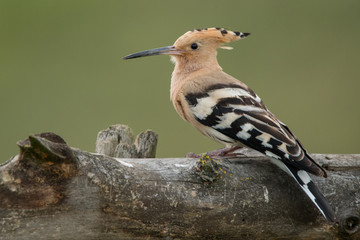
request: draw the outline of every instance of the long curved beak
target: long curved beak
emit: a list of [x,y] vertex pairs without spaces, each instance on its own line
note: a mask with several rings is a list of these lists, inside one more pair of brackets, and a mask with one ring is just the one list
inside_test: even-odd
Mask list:
[[176,49],[175,46],[166,46],[168,47],[163,47],[139,52],[123,57],[124,60],[129,59],[141,57],[157,55],[181,55],[181,53],[182,51]]

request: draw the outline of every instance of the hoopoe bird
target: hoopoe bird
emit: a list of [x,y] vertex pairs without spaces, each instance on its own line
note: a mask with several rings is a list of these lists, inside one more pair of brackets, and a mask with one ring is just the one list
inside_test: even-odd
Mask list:
[[203,28],[187,32],[175,41],[174,45],[140,52],[129,55],[123,58],[128,59],[162,54],[170,56],[175,65],[171,80],[170,98],[178,114],[203,134],[210,137],[219,142],[225,144],[225,148],[209,153],[220,156],[231,155],[236,149],[245,146],[265,154],[274,163],[295,179],[302,189],[308,196],[326,219],[330,222],[336,222],[335,213],[323,195],[311,179],[308,173],[327,178],[327,172],[311,158],[300,142],[285,124],[276,118],[267,108],[257,94],[242,82],[222,71],[217,60],[217,48],[232,49],[228,46],[223,45],[246,37],[251,34],[226,30],[222,28]]

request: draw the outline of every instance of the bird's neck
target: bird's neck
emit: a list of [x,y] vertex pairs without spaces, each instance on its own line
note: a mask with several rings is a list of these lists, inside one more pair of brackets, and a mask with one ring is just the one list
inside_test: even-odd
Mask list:
[[175,66],[174,70],[172,74],[171,83],[171,90],[170,88],[171,96],[171,100],[174,100],[174,98],[177,93],[177,91],[181,89],[181,85],[188,79],[192,79],[197,76],[205,74],[216,71],[220,71],[223,69],[219,65],[217,61],[216,57],[212,58],[209,58],[205,60],[201,61],[189,61],[185,58],[179,58],[175,59]]

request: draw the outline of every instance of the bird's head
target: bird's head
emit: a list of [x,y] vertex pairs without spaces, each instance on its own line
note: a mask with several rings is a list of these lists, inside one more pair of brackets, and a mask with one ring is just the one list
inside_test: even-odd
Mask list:
[[226,30],[223,28],[204,28],[202,29],[196,29],[187,32],[175,41],[174,45],[165,47],[148,50],[132,54],[123,58],[125,59],[129,59],[147,56],[158,55],[169,55],[173,57],[176,63],[181,62],[204,62],[216,57],[216,49],[219,48],[232,49],[229,47],[223,45],[246,37],[251,33],[245,33]]

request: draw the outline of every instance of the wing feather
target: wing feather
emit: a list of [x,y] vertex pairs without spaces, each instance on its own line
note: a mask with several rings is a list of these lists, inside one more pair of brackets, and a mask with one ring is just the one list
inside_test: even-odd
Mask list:
[[287,126],[278,120],[266,107],[260,98],[250,89],[243,86],[244,85],[230,84],[215,84],[210,86],[201,93],[192,93],[185,96],[191,111],[197,121],[236,141],[265,154],[270,157],[279,159],[299,169],[304,170],[319,176],[326,176],[325,171],[311,159],[301,144]]

